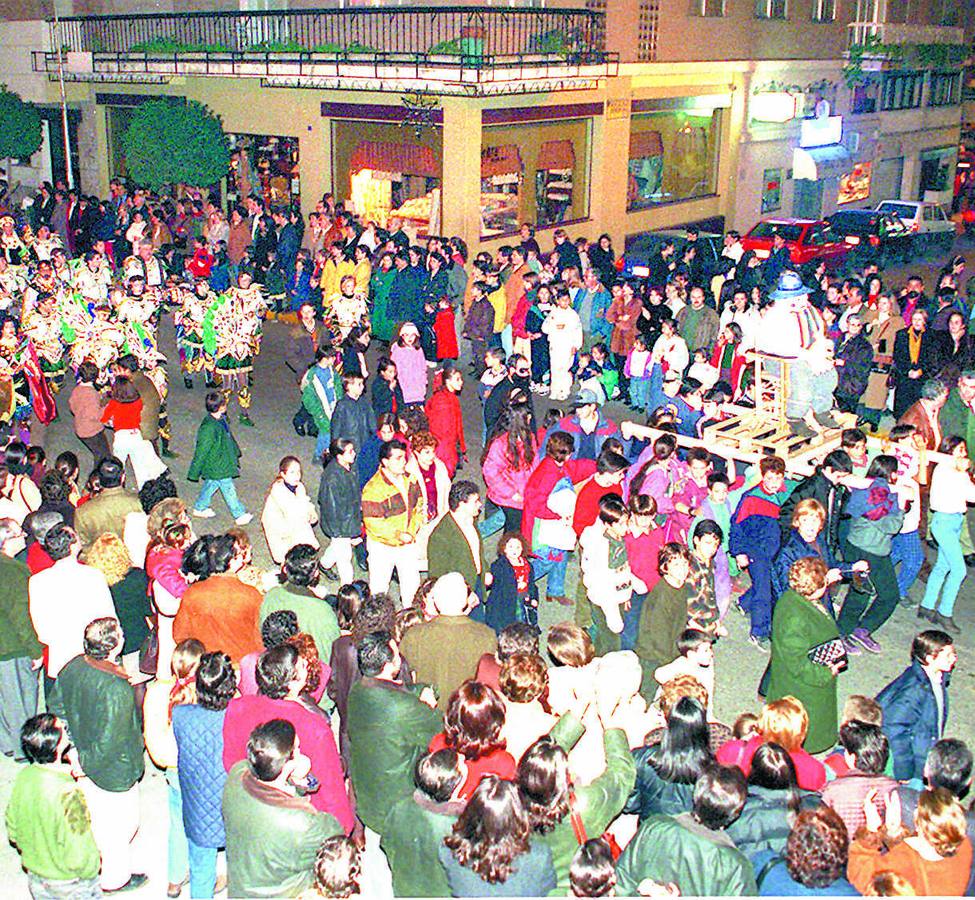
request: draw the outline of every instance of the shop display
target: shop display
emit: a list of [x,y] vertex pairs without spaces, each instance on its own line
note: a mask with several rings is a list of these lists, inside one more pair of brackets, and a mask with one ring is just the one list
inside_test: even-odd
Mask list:
[[523,177],[523,171],[520,153],[517,145],[506,145],[498,147],[484,147],[481,154],[481,236],[485,237],[516,232],[519,224],[520,187]]
[[536,172],[536,199],[538,211],[538,224],[543,225],[559,223],[563,221],[572,202],[573,182],[573,171],[575,163],[575,156],[571,140],[546,141],[542,144],[539,154]]
[[293,137],[230,134],[231,154],[231,166],[228,174],[227,189],[228,203],[239,203],[252,193],[258,192],[270,207],[279,207],[289,205],[300,207],[299,149],[298,139]]

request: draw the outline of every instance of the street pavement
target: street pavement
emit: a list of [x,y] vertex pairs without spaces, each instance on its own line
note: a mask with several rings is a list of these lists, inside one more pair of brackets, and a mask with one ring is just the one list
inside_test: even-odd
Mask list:
[[[251,416],[256,426],[250,429],[238,424],[236,403],[232,404],[227,418],[243,452],[241,477],[237,481],[238,493],[255,520],[246,528],[253,541],[255,563],[265,567],[272,566],[260,525],[261,508],[281,457],[290,453],[302,460],[306,488],[315,497],[320,469],[313,463],[314,439],[297,437],[290,422],[299,401],[294,379],[283,361],[288,326],[272,320],[266,324],[263,345],[255,367]],[[732,610],[726,621],[730,635],[717,643],[715,714],[730,725],[741,712],[759,710],[755,689],[769,657],[747,643],[748,622]],[[840,705],[850,693],[874,695],[909,663],[910,641],[919,627],[914,610],[900,607],[878,635],[884,652],[852,658],[850,669],[839,676]],[[204,387],[186,390],[179,375],[171,322],[167,319],[161,328],[161,350],[169,359],[170,382],[169,407],[174,446],[181,456],[170,465],[182,499],[191,505],[199,487],[185,480],[196,430],[203,416]],[[954,615],[964,630],[958,641],[959,661],[953,678],[947,735],[972,741],[975,737],[975,644],[971,637],[975,623],[975,579],[969,577],[962,589]],[[151,881],[131,897],[164,897],[166,879],[167,789],[163,775],[147,759],[147,773],[142,786],[142,828],[137,849]],[[471,460],[458,475],[482,483],[478,462],[480,454],[481,408],[470,377],[461,397]],[[72,435],[66,390],[59,398],[60,417],[49,427],[44,444],[50,459],[63,449],[74,449],[82,463],[83,474],[87,474],[91,456]],[[27,897],[27,886],[15,849],[6,845],[0,849],[0,882],[8,885],[9,896]],[[930,290],[945,259],[939,258],[885,273],[885,283],[899,287],[908,272],[921,272]],[[213,501],[216,519],[193,521],[198,533],[223,531],[234,523],[219,494]],[[5,807],[18,766],[11,760],[0,756],[0,806]],[[555,623],[571,617],[571,609],[543,601],[539,622],[545,631]],[[383,894],[383,874],[366,860],[363,896]],[[975,246],[960,238],[956,250],[968,258],[970,272],[975,271]],[[610,403],[605,411],[618,421],[634,415],[622,405]],[[570,563],[566,594],[574,597],[579,565]],[[536,396],[535,405],[539,418],[550,402]],[[487,541],[489,559],[494,559],[494,536]],[[912,592],[918,599],[924,585]],[[371,352],[372,364],[379,353]]]

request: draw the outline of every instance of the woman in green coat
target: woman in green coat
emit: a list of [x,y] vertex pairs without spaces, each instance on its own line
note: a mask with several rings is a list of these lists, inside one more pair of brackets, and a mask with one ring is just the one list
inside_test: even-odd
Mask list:
[[[606,771],[589,784],[572,788],[569,774],[567,750],[556,742],[555,734],[538,739],[524,754],[519,764],[517,778],[523,803],[539,839],[549,847],[558,884],[549,895],[565,897],[570,892],[569,872],[572,860],[581,840],[599,837],[622,810],[635,782],[636,768],[622,724],[621,705],[610,714],[600,712],[606,760]],[[573,811],[580,817],[586,836],[576,835],[572,822]]]
[[819,557],[804,557],[795,561],[789,568],[789,587],[778,600],[774,611],[771,641],[771,661],[767,700],[771,701],[790,695],[799,700],[805,707],[810,722],[803,748],[810,753],[817,753],[833,747],[837,737],[837,675],[845,665],[845,661],[824,665],[812,662],[807,655],[811,649],[825,642],[838,639],[839,633],[836,623],[823,604],[827,586],[827,565]]
[[386,252],[381,258],[378,266],[372,274],[370,281],[370,298],[372,303],[371,322],[371,333],[376,339],[389,343],[392,339],[397,323],[390,320],[387,314],[388,299],[396,273],[393,263],[393,256]]

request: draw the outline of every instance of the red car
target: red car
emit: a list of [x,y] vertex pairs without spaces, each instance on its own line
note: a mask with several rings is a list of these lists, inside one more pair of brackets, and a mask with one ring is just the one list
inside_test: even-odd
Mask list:
[[772,249],[772,239],[775,234],[780,234],[784,237],[792,262],[798,266],[820,258],[825,259],[828,269],[834,269],[841,265],[851,248],[841,235],[835,235],[827,221],[795,218],[771,218],[760,221],[741,239],[745,251],[751,250],[761,259],[767,259]]

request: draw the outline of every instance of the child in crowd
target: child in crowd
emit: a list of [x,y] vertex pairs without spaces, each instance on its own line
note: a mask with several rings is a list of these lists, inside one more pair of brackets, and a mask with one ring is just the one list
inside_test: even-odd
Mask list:
[[390,349],[390,358],[395,363],[405,404],[423,403],[427,397],[428,381],[427,365],[420,342],[420,331],[413,322],[404,322],[398,329]]
[[593,345],[591,349],[591,363],[598,368],[597,377],[603,393],[607,400],[619,398],[619,381],[620,373],[616,367],[616,363],[605,343],[600,342]]
[[706,688],[708,697],[707,714],[709,721],[715,721],[713,702],[715,683],[713,637],[699,629],[689,628],[682,632],[676,644],[678,655],[673,661],[656,669],[654,678],[660,686],[680,675],[688,675],[696,679]]
[[491,568],[492,581],[487,598],[485,614],[485,622],[498,633],[507,626],[515,622],[523,622],[537,627],[539,595],[533,572],[530,549],[522,535],[517,532],[505,532],[498,543],[498,556]]
[[[724,537],[718,554],[724,554],[727,559],[729,575],[734,578],[741,574],[737,562],[729,550],[731,515],[735,511],[729,496],[730,486],[728,474],[713,471],[707,478],[708,491],[706,497],[702,500],[692,527],[700,520],[709,519],[716,522],[721,528]],[[733,474],[733,461],[728,461]],[[726,610],[722,610],[722,617]]]
[[704,390],[708,390],[713,387],[720,377],[720,371],[711,363],[708,348],[699,348],[694,351],[693,361],[687,372],[688,378],[693,378],[700,382]]
[[657,504],[653,497],[643,494],[632,495],[627,505],[629,513],[629,528],[624,538],[633,581],[633,592],[630,602],[630,609],[623,612],[624,628],[621,637],[622,650],[632,650],[636,641],[640,616],[644,601],[659,579],[658,562],[659,552],[664,543],[664,529],[657,526],[656,520]]
[[900,603],[905,606],[914,606],[907,594],[917,579],[925,559],[919,531],[921,512],[920,486],[917,480],[920,468],[920,455],[923,445],[913,425],[905,424],[892,427],[882,452],[892,455],[898,460],[897,483],[905,500],[905,511],[904,522],[899,533],[893,536],[891,544],[891,560],[897,571],[897,581]]
[[558,286],[555,295],[555,305],[542,325],[543,332],[548,335],[551,372],[551,385],[550,396],[553,401],[567,401],[572,388],[572,367],[575,356],[583,344],[583,326],[578,313],[572,308],[569,293],[564,287]]
[[686,478],[673,485],[672,496],[674,507],[674,514],[669,516],[666,524],[667,540],[676,540],[686,544],[690,527],[709,491],[708,476],[711,470],[711,454],[704,447],[693,447],[687,452]]
[[[848,722],[855,721],[870,725],[882,727],[883,723],[883,712],[879,703],[873,698],[858,694],[854,694],[849,696],[844,704],[839,725],[840,729]],[[851,769],[842,750],[839,749],[825,758],[824,763],[831,772],[837,777],[849,773]],[[888,760],[888,768],[892,771],[892,763]]]
[[436,342],[436,355],[438,361],[456,361],[459,356],[459,349],[456,335],[455,316],[453,306],[449,297],[443,296],[438,299],[433,326]]
[[629,407],[642,412],[646,407],[649,391],[650,373],[653,365],[651,354],[647,346],[647,338],[642,334],[637,334],[626,361],[624,373],[629,382]]
[[544,414],[541,421],[541,425],[536,432],[536,440],[539,447],[543,446],[546,436],[550,430],[555,429],[559,424],[563,417],[563,411],[557,407],[550,407]]
[[471,289],[472,302],[465,316],[463,334],[471,343],[471,355],[474,374],[479,380],[485,371],[487,347],[493,333],[494,311],[488,298],[487,287],[482,281],[473,285]]
[[630,601],[632,593],[632,580],[625,541],[629,515],[621,497],[608,493],[600,499],[598,520],[583,531],[579,540],[582,579],[591,609],[592,623],[591,632],[597,656],[620,650],[623,627],[622,610]]
[[548,393],[549,387],[547,383],[550,368],[549,343],[542,326],[552,307],[552,290],[547,284],[540,284],[535,292],[533,300],[526,316],[525,327],[529,337],[531,368],[531,391],[544,395]]
[[478,397],[483,405],[491,391],[494,387],[506,378],[507,374],[506,362],[507,358],[506,352],[500,346],[487,349],[484,358],[484,365],[479,380],[477,388]]

